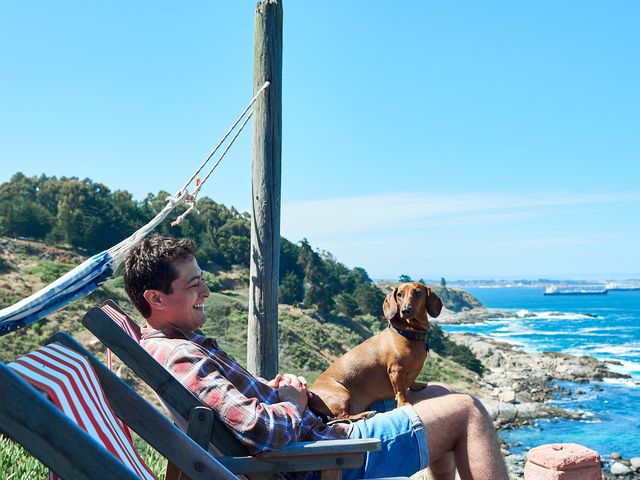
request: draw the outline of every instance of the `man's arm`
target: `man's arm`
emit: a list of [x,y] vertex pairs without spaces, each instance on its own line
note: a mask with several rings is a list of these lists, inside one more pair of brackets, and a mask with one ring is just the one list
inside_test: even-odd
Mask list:
[[[196,345],[185,342],[174,348],[163,363],[166,368],[204,403],[211,407],[237,438],[245,444],[251,451],[256,452],[281,448],[292,441],[298,440],[302,413],[307,403],[306,388],[302,387],[302,382],[293,380],[292,376],[279,378],[277,390],[279,402],[271,404],[262,402],[255,398],[249,398],[237,389],[228,379],[221,375],[215,362],[210,358]],[[256,378],[250,377],[253,381],[258,382]]]

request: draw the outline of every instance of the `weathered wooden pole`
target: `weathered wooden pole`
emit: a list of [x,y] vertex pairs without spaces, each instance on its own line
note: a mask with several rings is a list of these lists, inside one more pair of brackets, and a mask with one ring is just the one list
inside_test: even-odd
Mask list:
[[262,0],[257,4],[254,35],[254,93],[268,80],[270,86],[254,105],[253,112],[252,212],[247,363],[249,372],[267,379],[274,378],[278,371],[278,290],[280,235],[281,159],[282,25],[282,0]]

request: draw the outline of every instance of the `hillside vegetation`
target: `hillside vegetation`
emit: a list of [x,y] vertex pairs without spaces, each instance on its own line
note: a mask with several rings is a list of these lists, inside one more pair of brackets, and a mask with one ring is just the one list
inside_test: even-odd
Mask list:
[[[55,280],[89,256],[117,243],[152,218],[165,204],[166,192],[150,194],[141,202],[135,202],[127,191],[114,191],[89,179],[32,177],[16,174],[10,181],[0,185],[0,309],[11,305]],[[385,294],[394,284],[379,287],[373,283],[363,268],[348,268],[327,252],[317,251],[305,240],[296,244],[282,238],[280,260],[279,371],[301,373],[311,382],[340,355],[386,326],[381,307]],[[158,233],[193,238],[199,246],[198,258],[213,294],[206,303],[208,321],[203,328],[205,334],[216,337],[222,347],[246,366],[249,244],[250,233],[249,216],[204,198],[198,202],[199,215],[188,217],[178,228],[170,229],[166,224],[159,227]],[[108,298],[112,298],[135,318],[141,321],[124,292],[122,276],[116,276],[85,298],[76,301],[30,326],[0,337],[0,361],[9,362],[45,343],[52,334],[60,330],[68,332],[99,357],[104,360],[104,348],[81,325],[80,320],[87,310]],[[435,324],[431,340],[432,350],[419,377],[420,381],[442,381],[452,384],[457,390],[475,393],[479,363],[467,348],[454,345]],[[0,470],[18,478],[44,478],[47,470],[13,442],[0,436]],[[157,402],[152,392],[124,367],[116,362],[117,373],[151,402]],[[167,462],[137,437],[140,452],[160,477]],[[460,301],[461,293],[446,288],[438,292],[447,307],[455,311],[466,306]]]
[[[87,257],[118,242],[150,219],[164,206],[166,192],[150,195],[137,203],[127,191],[112,191],[106,186],[87,179],[46,177],[27,177],[19,173],[0,187],[0,235],[7,236],[0,239],[0,308],[14,303],[54,280]],[[381,307],[386,293],[394,284],[375,285],[362,267],[349,268],[337,261],[330,253],[316,250],[305,240],[295,244],[282,238],[280,257],[280,367],[282,371],[300,372],[312,380],[338,356],[386,326]],[[244,364],[246,357],[247,305],[250,225],[248,216],[203,197],[198,203],[198,214],[189,216],[178,228],[170,228],[167,223],[158,228],[159,233],[192,238],[198,245],[198,258],[213,293],[206,305],[208,320],[203,333],[216,337],[223,347]],[[0,338],[0,359],[7,361],[40,345],[56,330],[66,330],[93,349],[98,347],[79,323],[84,312],[107,298],[113,298],[135,317],[135,312],[124,292],[121,276],[116,276],[89,296],[27,328]],[[480,373],[479,365],[468,349],[456,346],[435,326],[432,333],[432,351],[422,375],[424,379],[449,381],[474,376],[468,369]],[[456,311],[473,303],[465,293],[440,286],[434,286],[448,308]]]

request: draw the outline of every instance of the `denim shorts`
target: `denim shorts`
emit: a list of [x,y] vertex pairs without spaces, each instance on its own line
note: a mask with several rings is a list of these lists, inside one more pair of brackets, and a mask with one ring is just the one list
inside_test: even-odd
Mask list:
[[349,438],[353,439],[376,438],[381,440],[381,451],[366,453],[363,465],[358,468],[343,471],[343,480],[351,480],[367,478],[402,476],[409,476],[429,466],[429,455],[426,436],[420,419],[412,406],[407,406],[395,408],[395,401],[375,403],[370,409],[380,412],[371,418],[357,421],[353,423]]

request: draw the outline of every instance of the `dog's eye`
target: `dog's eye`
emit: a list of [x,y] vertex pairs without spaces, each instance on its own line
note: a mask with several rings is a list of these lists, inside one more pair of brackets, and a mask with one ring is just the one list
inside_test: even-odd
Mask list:
[[414,293],[414,297],[416,297],[416,298],[421,296],[422,292],[421,290],[416,290]]
[[402,292],[398,292],[397,295],[397,297],[402,297]]

